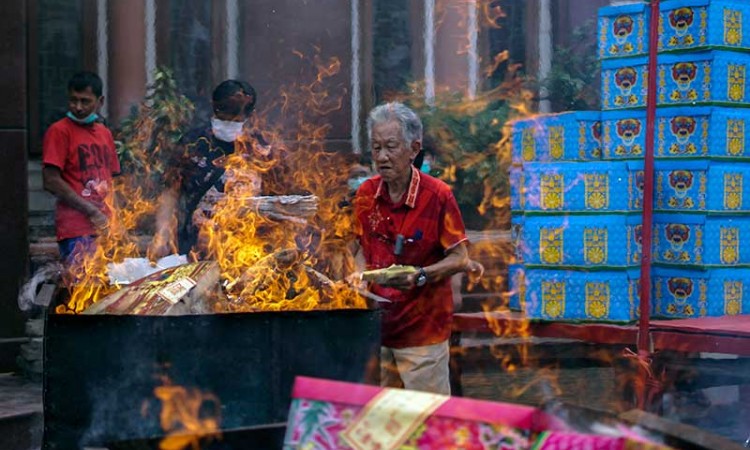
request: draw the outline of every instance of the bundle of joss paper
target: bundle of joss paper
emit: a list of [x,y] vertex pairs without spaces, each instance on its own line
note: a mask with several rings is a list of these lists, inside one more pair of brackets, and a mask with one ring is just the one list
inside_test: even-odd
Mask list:
[[295,382],[284,445],[285,449],[299,448],[372,450],[405,449],[522,450],[582,449],[601,450],[666,450],[671,448],[651,441],[626,425],[599,426],[598,434],[584,433],[575,430],[558,417],[533,407],[447,396],[413,391],[302,377],[298,377]]

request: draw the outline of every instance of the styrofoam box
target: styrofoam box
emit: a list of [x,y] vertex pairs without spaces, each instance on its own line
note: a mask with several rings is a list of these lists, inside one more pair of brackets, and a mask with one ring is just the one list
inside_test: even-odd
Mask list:
[[[747,81],[747,72],[750,61],[750,54],[717,50],[691,53],[659,55],[657,61],[657,105],[710,105],[745,106],[750,100],[750,94]],[[647,98],[647,61],[645,57],[636,57],[602,61],[602,109],[607,110],[645,107]]]
[[700,270],[668,269],[656,267],[652,269],[653,299],[653,313],[655,317],[676,318],[684,318],[714,316],[729,316],[750,313],[750,269],[730,268]]
[[554,267],[569,266],[605,268],[610,267],[622,268],[640,264],[641,220],[640,215],[606,215],[598,214],[593,215],[561,216],[542,216],[538,215],[516,216],[512,217],[512,228],[516,237],[517,255],[524,264]]
[[587,160],[599,160],[601,156],[601,146],[600,111],[578,111],[549,115],[543,115],[521,120],[514,121],[512,125],[512,162],[517,163],[537,161],[543,162]]
[[750,216],[736,216],[689,214],[654,214],[653,219],[653,252],[652,259],[654,263],[682,266],[741,266],[750,265]]
[[568,212],[627,212],[636,211],[640,208],[642,180],[638,183],[638,173],[628,168],[632,162],[590,162],[526,163],[523,169],[523,185],[521,192],[524,211],[549,212],[563,213]]
[[639,273],[638,269],[617,271],[580,271],[526,268],[523,277],[516,277],[526,283],[518,287],[519,301],[524,308],[527,317],[533,319],[558,320],[629,321],[636,319],[638,315],[639,299],[638,289]]

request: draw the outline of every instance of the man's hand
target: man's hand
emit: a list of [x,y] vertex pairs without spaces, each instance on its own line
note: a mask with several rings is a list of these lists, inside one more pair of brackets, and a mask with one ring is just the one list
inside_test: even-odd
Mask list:
[[106,230],[108,226],[109,220],[106,215],[96,208],[94,208],[89,214],[88,216],[92,224],[98,233],[102,233]]
[[469,260],[467,264],[466,271],[468,275],[468,288],[470,289],[474,287],[480,280],[485,270],[482,264],[477,261],[473,260]]

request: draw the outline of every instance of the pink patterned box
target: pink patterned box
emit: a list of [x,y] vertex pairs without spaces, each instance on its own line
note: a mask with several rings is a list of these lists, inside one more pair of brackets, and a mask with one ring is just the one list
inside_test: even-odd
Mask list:
[[295,380],[284,449],[338,449],[373,450],[454,449],[477,450],[494,449],[498,450],[587,448],[598,450],[662,450],[666,447],[634,441],[621,436],[612,437],[575,433],[558,419],[532,407],[394,389],[302,377]]

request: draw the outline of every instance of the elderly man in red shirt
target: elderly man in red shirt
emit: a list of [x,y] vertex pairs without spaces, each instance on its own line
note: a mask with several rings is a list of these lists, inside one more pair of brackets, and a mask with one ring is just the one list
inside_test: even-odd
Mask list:
[[466,270],[468,261],[464,224],[455,199],[449,187],[441,181],[415,169],[412,163],[421,150],[422,138],[422,124],[417,114],[403,104],[395,102],[381,105],[373,109],[369,115],[367,125],[373,159],[378,174],[361,185],[354,199],[358,241],[367,270],[386,268],[392,265],[415,266],[418,270],[388,278],[386,283],[369,285],[370,291],[392,301],[383,305],[381,361],[381,381],[384,386],[395,386],[450,395],[449,374],[449,340],[453,308],[450,276]]

